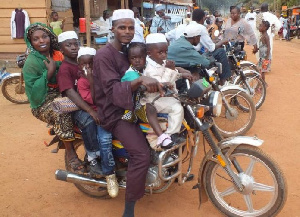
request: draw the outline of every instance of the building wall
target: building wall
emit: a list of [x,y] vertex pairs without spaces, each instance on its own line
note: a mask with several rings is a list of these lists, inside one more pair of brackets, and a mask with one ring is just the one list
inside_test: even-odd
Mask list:
[[21,53],[25,51],[26,47],[25,43],[23,39],[11,39],[11,31],[10,24],[12,11],[19,7],[25,10],[28,14],[30,19],[30,23],[38,22],[47,23],[47,14],[46,10],[47,0],[9,0],[5,1],[1,1],[0,8],[0,53]]

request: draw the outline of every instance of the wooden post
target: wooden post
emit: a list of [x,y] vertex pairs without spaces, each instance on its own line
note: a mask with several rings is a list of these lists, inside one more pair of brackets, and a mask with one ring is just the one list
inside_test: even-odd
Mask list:
[[124,9],[125,8],[124,1],[125,0],[121,0],[121,9]]
[[49,25],[51,21],[50,19],[51,11],[51,0],[46,0],[46,13],[47,25]]
[[141,12],[142,20],[144,23],[143,17],[144,19],[144,13],[143,2],[145,1],[142,1],[141,4]]
[[91,34],[90,19],[90,5],[89,0],[84,0],[84,8],[85,12],[86,26],[86,32],[87,46],[90,47],[91,45]]

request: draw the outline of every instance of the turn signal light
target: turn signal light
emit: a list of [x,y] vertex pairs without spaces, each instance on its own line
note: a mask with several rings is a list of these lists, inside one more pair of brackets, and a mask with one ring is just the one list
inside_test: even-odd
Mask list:
[[209,76],[209,81],[212,82],[215,80],[215,77],[211,76],[210,78]]
[[240,66],[240,62],[237,62],[237,66],[239,67]]
[[205,111],[204,107],[199,107],[197,111],[196,110],[196,115],[198,118],[202,118],[204,115]]

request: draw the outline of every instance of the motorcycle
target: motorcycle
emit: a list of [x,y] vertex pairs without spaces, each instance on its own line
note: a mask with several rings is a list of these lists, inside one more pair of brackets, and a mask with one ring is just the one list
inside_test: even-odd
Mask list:
[[[0,71],[0,83],[3,96],[8,100],[13,103],[20,104],[24,104],[29,103],[29,101],[25,92],[25,84],[22,71],[19,73],[7,73],[6,71],[6,67],[3,67]],[[26,50],[26,53],[22,55],[17,56],[16,61],[18,67],[22,69],[24,65],[26,58],[28,54]]]
[[247,91],[247,92],[252,98],[254,102],[256,109],[260,108],[264,102],[266,97],[266,85],[258,72],[256,65],[248,61],[241,61],[246,60],[247,56],[245,51],[241,50],[241,45],[236,42],[229,42],[226,47],[227,55],[232,71],[233,75],[231,78],[231,83],[238,85]]
[[[244,135],[252,126],[255,120],[256,116],[256,111],[255,106],[252,99],[244,89],[237,85],[227,83],[223,86],[219,86],[219,76],[222,72],[222,63],[215,62],[211,64],[217,66],[208,70],[200,66],[195,66],[191,67],[186,65],[178,65],[190,71],[194,74],[199,75],[199,77],[204,77],[211,84],[214,91],[219,91],[222,97],[222,101],[223,105],[220,116],[213,118],[215,125],[224,137],[228,137]],[[178,87],[183,86],[184,89],[186,87],[178,82]]]
[[[256,137],[246,137],[240,136],[223,139],[211,118],[220,114],[222,105],[221,94],[217,91],[211,91],[211,85],[204,79],[200,79],[191,85],[187,84],[187,90],[175,95],[167,92],[165,96],[174,96],[181,102],[184,108],[185,117],[180,135],[186,137],[186,141],[176,145],[167,150],[157,150],[152,144],[151,155],[151,164],[148,170],[145,187],[147,192],[152,194],[165,192],[177,179],[178,185],[183,185],[190,177],[194,159],[196,155],[200,141],[200,134],[203,134],[203,145],[207,142],[211,149],[206,152],[199,169],[198,183],[192,188],[199,190],[200,203],[204,202],[203,194],[212,202],[219,211],[228,216],[274,216],[283,208],[287,195],[285,178],[277,164],[258,147],[264,142]],[[104,178],[91,175],[88,171],[88,165],[82,139],[76,136],[74,147],[78,155],[87,164],[87,173],[81,174],[72,173],[66,163],[66,170],[57,170],[55,174],[56,179],[72,183],[81,191],[93,197],[107,197],[106,182]],[[126,170],[127,163],[130,159],[120,141],[113,141],[113,147],[116,164],[116,173],[120,189],[126,189]],[[143,132],[149,132],[150,125],[140,124]],[[58,152],[62,141],[58,141],[58,147],[52,152]],[[186,171],[182,168],[185,161],[189,164]],[[259,204],[255,201],[259,195]],[[162,123],[167,122],[164,117]],[[239,199],[241,195],[245,201]],[[214,137],[218,140],[216,144]],[[57,143],[54,141],[49,144]]]

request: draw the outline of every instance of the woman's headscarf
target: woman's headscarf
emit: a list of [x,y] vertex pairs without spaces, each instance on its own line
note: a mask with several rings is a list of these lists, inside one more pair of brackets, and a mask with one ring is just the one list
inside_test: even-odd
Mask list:
[[54,50],[59,50],[59,46],[57,37],[51,28],[49,28],[46,24],[40,23],[36,22],[38,23],[34,23],[27,27],[27,28],[24,34],[24,39],[28,48],[30,51],[30,53],[32,53],[36,55],[40,54],[39,52],[34,49],[31,43],[31,39],[32,35],[35,31],[40,30],[44,31],[50,38],[50,54],[52,57]]

